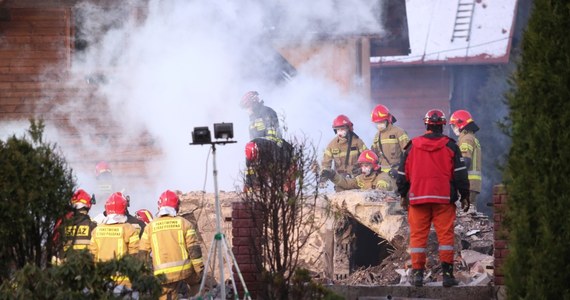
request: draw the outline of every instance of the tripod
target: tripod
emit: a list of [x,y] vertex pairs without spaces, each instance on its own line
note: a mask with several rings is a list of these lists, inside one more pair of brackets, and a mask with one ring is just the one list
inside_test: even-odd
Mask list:
[[[205,284],[210,261],[213,256],[214,251],[216,252],[219,266],[221,299],[226,299],[225,279],[224,270],[224,263],[229,266],[231,280],[232,286],[235,292],[237,292],[236,286],[231,266],[231,262],[236,270],[241,283],[244,289],[244,298],[252,300],[248,290],[234,255],[228,245],[225,236],[221,231],[221,208],[219,200],[219,196],[217,178],[216,151],[216,144],[236,143],[233,141],[219,141],[217,142],[211,142],[212,153],[213,157],[213,171],[215,195],[216,223],[216,227],[217,231],[213,238],[207,259],[204,266],[204,272],[202,277],[198,295],[201,295]],[[201,296],[197,299],[202,299]],[[224,259],[224,253],[225,255],[225,262]]]

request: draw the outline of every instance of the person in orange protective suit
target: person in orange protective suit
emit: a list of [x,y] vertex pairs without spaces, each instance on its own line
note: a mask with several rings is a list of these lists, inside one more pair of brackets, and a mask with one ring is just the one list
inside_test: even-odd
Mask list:
[[410,252],[412,263],[412,283],[416,286],[422,286],[426,261],[426,248],[431,225],[433,223],[439,242],[439,256],[443,272],[443,287],[449,287],[459,284],[453,275],[454,249],[454,223],[456,216],[456,202],[460,193],[461,206],[465,212],[469,207],[469,184],[466,168],[458,146],[453,139],[443,135],[443,127],[446,123],[445,115],[441,110],[433,109],[425,113],[424,122],[427,130],[424,135],[414,138],[406,147],[399,165],[397,181],[398,191],[401,197],[401,204],[403,208],[408,210],[408,219],[410,226]]

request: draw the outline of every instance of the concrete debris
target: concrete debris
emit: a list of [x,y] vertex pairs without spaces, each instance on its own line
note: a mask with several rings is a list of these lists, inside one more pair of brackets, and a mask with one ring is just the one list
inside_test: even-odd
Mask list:
[[[408,251],[409,229],[406,212],[401,209],[398,197],[392,192],[351,190],[324,195],[319,201],[316,220],[324,225],[313,236],[300,255],[300,266],[309,269],[316,278],[325,283],[348,285],[409,285],[408,279],[411,266],[410,257]],[[492,282],[493,270],[493,222],[486,215],[479,213],[463,213],[458,209],[455,231],[457,252],[455,267],[455,275],[462,285],[487,285]],[[182,204],[181,213],[193,214],[202,234],[203,241],[202,250],[207,255],[216,230],[215,195],[198,192],[191,192],[181,195]],[[441,266],[438,257],[438,247],[436,234],[432,227],[429,237],[427,252],[428,257],[425,282],[427,286],[441,284],[442,278]],[[231,248],[231,203],[240,200],[240,194],[235,192],[219,192],[219,198],[222,211],[221,217],[222,229]]]

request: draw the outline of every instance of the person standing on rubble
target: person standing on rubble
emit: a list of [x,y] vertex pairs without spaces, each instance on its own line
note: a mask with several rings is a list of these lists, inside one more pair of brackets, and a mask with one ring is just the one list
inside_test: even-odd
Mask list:
[[294,149],[292,145],[284,139],[262,137],[264,138],[256,138],[247,143],[245,147],[246,166],[246,170],[244,186],[244,191],[276,185],[282,186],[286,192],[294,193],[295,189],[295,176],[296,166],[293,160],[294,153]]
[[469,212],[472,213],[477,213],[477,197],[481,191],[482,171],[481,173],[482,158],[481,147],[479,141],[474,134],[479,130],[479,128],[468,111],[464,110],[458,110],[451,115],[449,122],[454,133],[458,138],[458,144],[468,172],[470,196],[469,197],[471,204]]
[[387,173],[381,172],[378,162],[378,158],[374,152],[370,150],[364,150],[359,156],[358,161],[361,171],[359,175],[354,178],[348,178],[339,174],[334,171],[329,169],[325,169],[321,172],[321,176],[330,180],[338,187],[345,190],[352,189],[374,189],[388,191],[394,190],[394,187],[391,183],[391,179]]
[[426,261],[426,250],[431,224],[433,223],[439,243],[439,257],[443,273],[443,287],[450,287],[459,284],[453,275],[454,249],[454,222],[456,218],[456,202],[460,193],[461,208],[466,212],[469,207],[469,184],[466,168],[458,146],[454,140],[443,134],[443,126],[447,123],[444,113],[438,109],[432,109],[427,112],[424,118],[426,129],[424,135],[414,138],[406,147],[399,166],[397,180],[398,192],[401,198],[400,204],[404,210],[408,210],[408,219],[410,227],[410,252],[412,264],[412,282],[414,286],[422,286]]
[[264,105],[264,101],[260,99],[259,93],[256,91],[249,91],[241,98],[240,106],[248,111],[250,120],[249,130],[250,138],[251,139],[262,137],[268,137],[281,138],[281,134],[279,126],[279,120],[275,111],[271,108]]
[[166,190],[159,196],[157,217],[146,226],[140,244],[140,255],[144,260],[148,260],[152,251],[152,262],[155,275],[163,274],[167,280],[163,283],[163,292],[160,299],[178,299],[179,294],[189,297],[193,296],[198,292],[200,280],[203,274],[204,268],[202,254],[195,227],[187,220],[177,215],[180,207],[180,201],[178,195],[170,190]]
[[390,112],[387,107],[379,103],[373,110],[371,116],[371,121],[376,124],[378,130],[375,135],[370,149],[375,152],[379,158],[382,172],[388,173],[392,179],[392,183],[395,184],[395,179],[397,176],[397,172],[400,159],[405,147],[409,143],[409,138],[405,130],[395,125],[396,119]]
[[[322,172],[326,170],[335,172],[341,176],[351,178],[358,176],[361,171],[358,161],[360,154],[367,149],[365,144],[353,130],[353,124],[347,116],[340,114],[333,120],[332,127],[336,135],[329,143],[325,149],[321,165]],[[335,191],[342,191],[343,189],[339,186],[335,186]]]

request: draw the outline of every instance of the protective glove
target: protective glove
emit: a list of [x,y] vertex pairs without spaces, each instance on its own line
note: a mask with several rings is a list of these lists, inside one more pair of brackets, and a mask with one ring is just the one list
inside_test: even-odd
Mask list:
[[461,197],[460,201],[461,203],[461,207],[464,213],[468,211],[470,206],[469,191],[461,191],[460,193]]
[[351,174],[355,177],[361,174],[362,173],[361,168],[358,164],[356,165],[354,165],[351,172],[353,173]]
[[394,164],[390,166],[392,167],[391,168],[388,172],[389,176],[393,178],[397,178],[398,174],[398,172],[399,164]]
[[336,172],[330,169],[323,169],[321,172],[321,177],[326,179],[331,180],[333,179],[336,173]]
[[408,211],[409,204],[409,200],[407,196],[401,196],[400,199],[400,206],[401,206],[403,210]]

